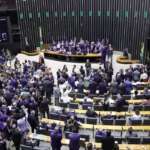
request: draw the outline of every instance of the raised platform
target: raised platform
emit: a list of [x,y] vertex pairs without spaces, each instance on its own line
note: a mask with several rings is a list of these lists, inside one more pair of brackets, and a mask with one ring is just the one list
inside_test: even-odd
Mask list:
[[48,50],[47,49],[44,53],[45,58],[48,58],[57,60],[61,60],[71,62],[86,62],[87,58],[88,60],[89,58],[90,62],[100,62],[101,58],[101,55],[99,54],[95,54],[91,53],[87,54],[83,55],[85,54],[70,55],[64,54],[61,53]]
[[117,63],[124,64],[136,64],[141,62],[138,60],[133,60],[126,58],[128,57],[123,56],[119,56],[117,59]]
[[39,54],[39,52],[38,51],[30,52],[25,51],[21,51],[21,53],[29,56],[35,56]]

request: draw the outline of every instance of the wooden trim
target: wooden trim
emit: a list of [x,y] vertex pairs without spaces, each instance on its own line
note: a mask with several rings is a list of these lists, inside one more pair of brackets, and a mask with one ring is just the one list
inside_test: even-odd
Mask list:
[[29,56],[34,56],[39,55],[39,52],[35,51],[36,52],[31,52],[21,51],[21,53]]
[[137,64],[141,62],[138,60],[131,60],[124,56],[118,56],[117,59],[117,63],[124,64]]

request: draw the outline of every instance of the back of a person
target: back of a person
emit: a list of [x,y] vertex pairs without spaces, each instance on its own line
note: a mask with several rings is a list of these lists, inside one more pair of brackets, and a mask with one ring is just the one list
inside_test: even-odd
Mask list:
[[133,73],[133,79],[135,82],[140,80],[140,72],[137,70],[136,69]]
[[114,138],[115,137],[111,136],[110,132],[107,132],[107,136],[102,139],[102,150],[113,150],[114,148]]
[[79,150],[80,146],[80,135],[77,133],[73,133],[69,135],[70,142],[69,146],[70,150]]
[[58,133],[52,132],[50,136],[51,136],[51,144],[53,149],[57,149],[56,148],[60,149],[61,145],[62,134],[57,132]]

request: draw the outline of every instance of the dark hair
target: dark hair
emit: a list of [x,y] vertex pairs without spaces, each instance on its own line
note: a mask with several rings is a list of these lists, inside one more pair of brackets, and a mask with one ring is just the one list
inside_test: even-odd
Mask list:
[[107,136],[111,136],[111,131],[109,130],[106,132]]
[[88,150],[92,150],[93,148],[93,147],[92,143],[88,143],[86,149]]

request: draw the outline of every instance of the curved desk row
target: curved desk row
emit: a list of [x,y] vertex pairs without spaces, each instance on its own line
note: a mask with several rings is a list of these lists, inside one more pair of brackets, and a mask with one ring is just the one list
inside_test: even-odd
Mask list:
[[[126,101],[130,104],[134,104],[138,105],[144,103],[145,101],[145,99],[131,99]],[[74,103],[83,103],[84,101],[84,99],[82,98],[78,98],[74,100],[72,100],[74,99],[70,97],[71,102]],[[100,101],[103,99],[101,98],[94,98],[90,101],[87,102],[91,102],[94,103],[96,101]]]
[[139,60],[131,60],[124,56],[120,56],[117,58],[117,62],[121,64],[136,64],[140,63]]
[[39,52],[37,51],[29,52],[25,51],[21,51],[21,53],[29,56],[34,56],[39,55]]
[[[132,126],[124,125],[126,126],[112,125],[103,125],[99,124],[95,125],[89,124],[81,124],[80,128],[83,129],[94,129],[92,128],[102,130],[102,129],[107,130],[122,131],[129,131],[127,130],[131,127],[134,129],[132,130],[139,131],[150,131],[150,126],[146,125],[148,126],[141,126],[143,125],[138,126],[134,126],[130,125]],[[63,121],[51,119],[43,118],[41,121],[41,123],[51,124],[56,123],[54,124],[59,125],[63,127],[65,126],[65,122]]]
[[[136,150],[148,150],[150,149],[150,145],[142,144],[119,144],[119,149],[122,150],[129,150],[127,149]],[[51,140],[50,136],[48,136],[40,134],[32,134],[32,132],[29,136],[29,138],[37,140],[46,142],[50,143],[51,141]],[[69,139],[67,139],[63,138],[61,142],[63,146],[64,145],[69,145],[69,141],[70,143]],[[93,142],[92,144],[97,148],[99,149],[101,147],[101,143],[97,143]],[[84,139],[83,142],[85,142]],[[80,140],[82,140],[81,138]],[[86,142],[85,144],[87,144]]]
[[47,49],[44,53],[45,58],[50,58],[60,60],[66,61],[79,62],[86,62],[87,58],[88,60],[89,58],[90,62],[100,62],[101,56],[100,54],[93,54],[95,53],[91,54],[85,54],[87,55],[82,54],[78,55],[80,54],[76,55],[70,55],[61,53],[48,50]]

